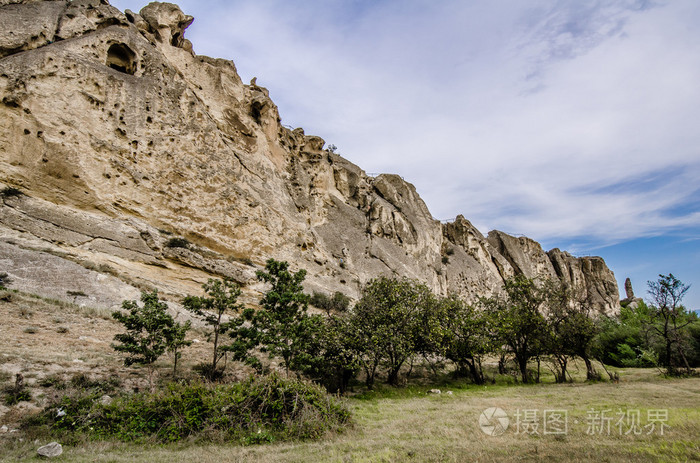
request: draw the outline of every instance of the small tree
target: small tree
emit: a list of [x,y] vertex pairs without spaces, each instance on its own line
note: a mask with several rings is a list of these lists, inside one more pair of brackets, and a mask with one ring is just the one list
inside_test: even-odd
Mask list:
[[182,333],[183,339],[186,329],[175,322],[167,312],[167,304],[159,300],[157,290],[151,293],[142,292],[140,299],[144,306],[140,307],[136,301],[123,301],[121,308],[129,313],[127,314],[116,311],[111,315],[126,327],[127,332],[115,335],[114,340],[120,343],[112,345],[115,350],[127,354],[124,363],[127,367],[134,364],[144,365],[148,368],[149,378],[149,386],[153,389],[153,363],[170,347],[183,345],[182,341],[176,342],[174,333]]
[[177,369],[178,361],[181,357],[180,348],[188,346],[192,344],[192,341],[186,340],[186,334],[191,328],[191,322],[187,321],[184,325],[175,322],[170,329],[166,331],[167,350],[173,354],[173,376],[177,376]]
[[532,381],[527,368],[530,359],[539,355],[543,352],[546,332],[546,322],[541,312],[545,298],[545,292],[532,280],[520,274],[510,278],[504,282],[504,295],[480,300],[482,305],[488,310],[494,313],[495,321],[494,328],[500,343],[508,347],[513,354],[520,371],[523,383],[528,383]]
[[444,365],[450,337],[452,333],[450,332],[456,313],[456,309],[462,303],[458,299],[452,297],[436,299],[432,303],[422,307],[417,315],[418,319],[414,336],[414,349],[416,353],[421,355],[432,371],[434,376],[437,377]]
[[243,305],[236,303],[241,291],[237,284],[230,279],[226,278],[222,280],[210,279],[203,286],[204,291],[207,296],[202,297],[196,296],[187,296],[183,301],[183,307],[198,316],[203,317],[206,324],[212,326],[213,346],[213,354],[211,363],[204,375],[212,380],[218,376],[218,363],[225,354],[226,350],[219,348],[219,339],[231,326],[229,322],[224,321],[224,317],[227,312],[240,313],[243,309]]
[[457,365],[456,374],[462,376],[470,376],[475,384],[484,384],[485,380],[482,367],[482,360],[484,356],[494,351],[495,347],[491,315],[487,310],[477,310],[473,307],[465,304],[456,298],[450,298],[443,301],[449,308],[451,315],[448,319],[449,324],[445,328],[445,356]]
[[11,285],[12,280],[7,273],[0,273],[0,289],[6,289],[6,288],[10,283]]
[[564,284],[550,280],[546,282],[543,287],[547,311],[546,321],[547,325],[546,350],[553,360],[554,368],[553,372],[557,383],[566,382],[568,363],[571,358],[578,356],[584,360],[587,368],[587,380],[593,380],[599,377],[590,360],[592,342],[598,332],[598,327],[591,316],[589,307],[582,293]]
[[343,312],[347,311],[351,300],[347,296],[340,292],[336,291],[333,296],[329,296],[326,294],[315,291],[310,299],[310,304],[325,311],[328,316],[331,316],[331,312]]
[[378,364],[384,361],[388,370],[388,384],[398,385],[400,369],[408,359],[416,353],[418,327],[421,321],[420,313],[435,305],[435,297],[426,286],[407,279],[398,280],[381,277],[371,281],[363,290],[363,296],[353,310],[354,341],[362,365],[367,375],[366,381],[368,387],[372,387]]
[[[684,330],[691,322],[684,308],[681,304],[683,297],[690,287],[684,284],[672,274],[666,275],[660,275],[656,282],[648,281],[648,292],[652,300],[651,315],[652,323],[651,327],[662,339],[665,345],[664,356],[664,364],[669,375],[678,375],[677,365],[678,361],[682,361],[687,373],[690,374],[692,371],[686,356],[686,344],[684,340]],[[678,356],[674,356],[674,349]]]
[[[304,294],[302,284],[307,273],[303,269],[294,273],[289,271],[289,263],[269,259],[264,270],[256,273],[258,279],[271,285],[260,300],[261,310],[248,309],[243,314],[243,319],[251,325],[247,328],[242,321],[237,322],[239,327],[234,334],[239,339],[234,345],[239,359],[257,345],[271,357],[282,357],[287,376],[292,371],[302,371],[309,367],[310,357],[308,353],[315,336],[319,329],[320,317],[307,315],[309,296]],[[254,359],[248,358],[248,363],[258,363]]]

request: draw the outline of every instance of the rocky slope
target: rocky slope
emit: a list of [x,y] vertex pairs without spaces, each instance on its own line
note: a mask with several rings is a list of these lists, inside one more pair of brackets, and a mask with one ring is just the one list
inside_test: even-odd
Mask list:
[[[486,238],[463,217],[445,225],[434,219],[412,185],[396,175],[368,176],[362,169],[328,150],[321,138],[285,128],[267,90],[254,83],[243,84],[233,62],[196,55],[183,33],[193,19],[171,3],[151,3],[138,13],[118,11],[105,0],[44,1],[0,0],[0,189],[4,190],[0,212],[0,270],[9,273],[19,288],[85,304],[113,306],[138,294],[137,288],[156,287],[175,300],[184,294],[197,292],[201,283],[211,276],[230,276],[243,285],[249,301],[256,301],[259,288],[253,274],[269,257],[292,262],[294,267],[308,269],[308,290],[339,291],[356,298],[363,283],[383,273],[420,279],[440,294],[457,293],[468,300],[497,291],[503,279],[519,271],[528,276],[557,277],[585,289],[591,304],[603,313],[616,310],[619,304],[617,283],[600,257],[577,258],[556,249],[545,253],[537,242],[493,231]],[[190,244],[185,248],[172,238],[185,238]]]

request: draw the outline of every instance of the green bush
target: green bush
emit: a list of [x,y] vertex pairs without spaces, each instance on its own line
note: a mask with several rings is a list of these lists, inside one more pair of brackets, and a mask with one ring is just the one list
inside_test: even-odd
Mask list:
[[31,401],[32,397],[30,391],[29,391],[22,387],[11,386],[4,389],[4,403],[8,406],[12,406],[22,401]]
[[85,374],[81,373],[73,376],[70,380],[70,385],[78,389],[102,394],[111,393],[120,388],[122,384],[121,380],[118,376],[113,375],[105,379],[93,379]]
[[226,385],[214,385],[201,383],[185,384],[173,383],[154,393],[138,393],[117,398],[109,404],[99,403],[99,393],[83,393],[63,397],[59,402],[49,406],[40,414],[25,421],[24,428],[46,427],[66,440],[77,439],[82,435],[95,439],[115,439],[123,441],[146,441],[173,442],[188,438],[213,441],[233,440],[243,444],[255,444],[277,440],[318,438],[328,432],[339,432],[350,422],[350,413],[344,404],[326,393],[317,385],[273,376],[253,377],[241,383]]
[[310,299],[310,304],[329,313],[333,311],[340,312],[345,312],[349,307],[351,300],[348,296],[340,292],[335,292],[332,297],[326,294],[314,291],[312,296]]
[[23,193],[20,189],[13,187],[7,187],[0,191],[0,196],[4,198],[13,197],[18,197],[22,195],[23,195]]
[[0,273],[0,289],[4,289],[11,284],[12,280],[8,275],[7,273]]
[[172,238],[168,240],[165,244],[166,247],[173,248],[182,248],[189,249],[189,248],[191,244],[187,239],[176,237],[177,238]]

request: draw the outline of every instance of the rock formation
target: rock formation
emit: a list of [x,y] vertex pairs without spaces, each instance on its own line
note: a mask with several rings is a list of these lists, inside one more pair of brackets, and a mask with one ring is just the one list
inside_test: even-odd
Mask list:
[[632,285],[630,278],[626,278],[624,285],[626,294],[626,298],[620,301],[620,305],[627,307],[633,310],[636,309],[643,300],[642,298],[635,297],[634,291]]
[[537,242],[495,231],[486,238],[463,217],[445,225],[434,219],[412,185],[395,175],[368,176],[362,169],[324,147],[324,139],[282,126],[278,109],[263,86],[242,83],[233,62],[196,55],[184,34],[192,19],[171,3],[151,3],[138,13],[121,12],[103,0],[0,0],[0,190],[0,269],[12,275],[18,287],[82,303],[112,306],[139,293],[138,289],[156,287],[174,300],[187,293],[197,293],[208,276],[229,276],[242,284],[249,301],[256,301],[259,288],[253,273],[271,256],[308,270],[307,290],[340,291],[356,299],[363,283],[381,274],[415,277],[440,294],[455,293],[470,301],[498,290],[504,279],[518,272],[531,277],[559,278],[584,289],[590,301],[601,313],[617,310],[619,296],[614,277],[601,258],[577,258],[556,249],[546,253]]

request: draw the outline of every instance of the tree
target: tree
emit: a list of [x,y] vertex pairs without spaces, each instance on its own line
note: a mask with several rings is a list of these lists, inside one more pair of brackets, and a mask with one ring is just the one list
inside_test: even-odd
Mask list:
[[347,311],[351,300],[347,296],[340,292],[336,291],[333,296],[329,296],[326,294],[315,291],[310,299],[310,304],[325,311],[328,316],[330,316],[332,312],[343,312]]
[[176,349],[185,343],[184,336],[190,325],[180,326],[167,312],[167,304],[159,300],[157,290],[150,293],[142,292],[140,299],[144,306],[140,307],[136,301],[123,301],[122,309],[129,312],[126,314],[116,311],[111,315],[126,327],[127,332],[115,335],[114,340],[120,343],[112,345],[115,350],[127,354],[123,364],[129,366],[135,364],[145,365],[148,369],[149,375],[149,384],[152,389],[153,364],[167,349]]
[[362,297],[355,307],[352,314],[353,340],[360,362],[365,370],[367,386],[372,388],[377,368],[380,362],[384,362],[388,370],[388,384],[399,385],[399,371],[406,361],[415,353],[416,337],[420,321],[419,313],[435,305],[435,298],[429,289],[424,285],[408,279],[392,279],[381,277],[371,281],[364,289]]
[[566,381],[568,362],[572,357],[579,356],[584,360],[587,368],[587,379],[591,380],[599,378],[590,359],[592,342],[598,332],[598,328],[591,316],[589,307],[582,293],[560,282],[548,281],[543,287],[545,294],[547,310],[547,344],[546,349],[553,359],[555,367],[554,372],[556,382],[561,383]]
[[517,275],[506,280],[503,287],[503,294],[495,297],[482,299],[481,303],[485,309],[491,311],[494,315],[494,330],[500,343],[506,346],[513,354],[520,371],[522,380],[525,384],[531,382],[531,378],[527,368],[530,359],[541,354],[544,350],[546,327],[546,322],[541,312],[545,299],[545,292],[536,285],[535,281],[522,275]]
[[205,324],[212,326],[213,346],[212,362],[205,373],[208,378],[212,380],[222,373],[218,370],[218,363],[225,354],[226,350],[219,348],[219,337],[230,328],[231,324],[223,320],[226,312],[240,313],[243,309],[243,305],[236,303],[241,291],[237,284],[227,277],[222,280],[210,279],[203,286],[204,291],[207,296],[202,297],[196,296],[187,296],[183,301],[183,306],[192,313],[204,318]]
[[177,376],[177,369],[178,361],[181,357],[181,352],[179,351],[182,347],[186,347],[192,344],[192,341],[186,340],[186,334],[191,328],[191,322],[189,320],[184,324],[174,323],[166,332],[167,350],[173,354],[173,376]]
[[[688,362],[686,354],[687,347],[684,338],[685,334],[684,330],[691,322],[684,308],[681,304],[683,298],[690,287],[684,284],[672,274],[666,275],[660,274],[657,280],[648,282],[648,292],[651,297],[651,310],[652,328],[662,339],[665,345],[664,356],[664,364],[669,375],[678,375],[677,363],[682,361],[687,373],[691,374],[692,370]],[[674,353],[678,354],[677,358]]]
[[[303,282],[307,272],[302,269],[295,273],[289,272],[289,263],[268,259],[265,270],[256,272],[258,280],[268,283],[272,286],[267,290],[260,301],[261,309],[256,311],[249,309],[244,312],[243,318],[239,324],[243,331],[236,332],[242,339],[237,345],[240,357],[256,345],[260,345],[263,352],[267,352],[270,357],[282,357],[287,375],[291,371],[302,371],[308,367],[309,357],[308,353],[309,347],[319,329],[320,317],[307,315],[309,296],[303,293]],[[243,325],[244,320],[250,323],[250,329]]]
[[4,289],[12,283],[12,280],[7,273],[0,273],[0,289]]
[[493,331],[493,325],[492,314],[486,310],[478,310],[455,298],[449,298],[442,301],[442,305],[448,309],[450,315],[447,319],[448,323],[444,330],[446,334],[444,339],[445,345],[445,357],[457,364],[456,374],[460,376],[468,376],[477,384],[484,384],[485,380],[482,368],[482,360],[484,356],[494,351],[496,346]]
[[414,335],[414,349],[416,353],[421,355],[433,372],[436,378],[444,365],[449,341],[452,334],[451,329],[459,307],[461,307],[461,301],[453,297],[448,298],[436,298],[431,304],[421,307],[416,315],[418,318]]
[[304,353],[306,357],[305,362],[306,367],[303,371],[305,375],[321,384],[330,392],[346,392],[352,379],[356,376],[360,368],[356,351],[352,348],[350,317],[346,314],[323,317],[314,327],[317,328],[309,338]]
[[654,342],[657,337],[650,329],[650,310],[645,303],[641,301],[633,307],[622,307],[619,314],[611,317],[601,316],[595,321],[597,334],[592,343],[590,351],[591,357],[597,359],[604,368],[606,363],[619,367],[649,367],[658,365],[657,347]]

